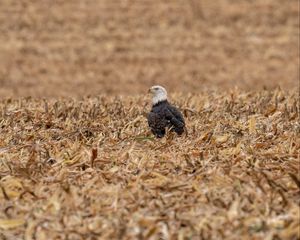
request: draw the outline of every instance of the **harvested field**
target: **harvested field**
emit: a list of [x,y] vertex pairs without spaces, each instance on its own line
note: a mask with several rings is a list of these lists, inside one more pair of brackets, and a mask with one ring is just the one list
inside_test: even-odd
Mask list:
[[[292,240],[300,239],[300,139],[300,111],[298,87],[299,77],[299,0],[263,0],[177,0],[172,1],[138,0],[84,0],[80,1],[62,0],[0,0],[0,235],[0,239],[16,240],[71,239],[231,239]],[[144,94],[153,84],[162,84],[170,93],[171,102],[181,108],[186,120],[188,134],[180,137],[170,133],[158,140],[150,133],[145,116],[150,109],[150,98]]]
[[177,137],[171,134],[160,140],[153,138],[148,129],[144,115],[150,106],[146,106],[148,101],[145,97],[113,97],[85,98],[81,100],[45,100],[25,99],[2,101],[0,105],[1,128],[0,145],[0,187],[0,226],[2,239],[189,239],[299,239],[299,214],[300,192],[299,169],[299,132],[297,102],[296,95],[278,90],[246,93],[237,90],[224,94],[209,91],[200,95],[171,95],[175,102],[184,112],[189,130],[187,136]]
[[261,90],[264,86],[272,89],[278,85],[286,90],[295,89],[297,85],[299,64],[299,9],[299,0],[254,0],[250,1],[224,0],[178,0],[174,1],[144,0],[125,0],[121,1],[111,0],[84,0],[79,2],[68,0],[24,0],[0,0],[0,7],[0,95],[8,97],[21,96],[70,96],[77,97],[107,93],[116,94],[139,94],[155,83],[164,84],[169,90],[196,93],[205,89],[231,89],[234,85],[246,90]]

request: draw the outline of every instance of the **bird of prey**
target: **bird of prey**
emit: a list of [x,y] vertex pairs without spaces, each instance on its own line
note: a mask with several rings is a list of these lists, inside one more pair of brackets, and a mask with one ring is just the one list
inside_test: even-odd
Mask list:
[[179,136],[184,132],[185,128],[185,124],[183,116],[179,110],[174,106],[169,103],[167,99],[167,93],[166,89],[161,86],[152,86],[149,90],[150,93],[152,93],[152,108],[147,117],[148,124],[152,132],[156,137],[161,138],[165,135],[167,129],[176,132]]

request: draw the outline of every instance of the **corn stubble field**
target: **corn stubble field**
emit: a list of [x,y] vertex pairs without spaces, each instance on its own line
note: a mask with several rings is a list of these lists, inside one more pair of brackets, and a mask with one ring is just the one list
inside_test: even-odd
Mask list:
[[[32,1],[2,0],[0,4],[0,53],[0,198],[0,239],[215,239],[300,239],[300,235],[299,116],[299,94],[296,89],[299,77],[297,44],[299,39],[298,1],[265,0],[243,1],[230,0],[126,1],[121,2],[108,0],[94,1]],[[180,108],[185,117],[188,132],[179,137],[170,132],[162,139],[154,138],[147,125],[146,115],[151,107],[150,97],[144,94],[152,84],[163,84],[170,93],[170,101]]]
[[0,224],[2,238],[11,239],[16,236],[28,239],[122,239],[142,238],[183,239],[241,239],[299,239],[299,139],[297,135],[297,121],[299,114],[295,95],[278,90],[273,92],[245,93],[234,91],[229,94],[210,93],[185,97],[178,95],[172,96],[183,111],[187,122],[188,134],[178,137],[171,134],[162,139],[154,139],[149,132],[144,114],[146,108],[139,103],[147,100],[141,97],[112,98],[104,97],[77,100],[44,101],[29,99],[2,101],[0,106],[1,126],[0,148],[1,162],[0,198],[1,202]]

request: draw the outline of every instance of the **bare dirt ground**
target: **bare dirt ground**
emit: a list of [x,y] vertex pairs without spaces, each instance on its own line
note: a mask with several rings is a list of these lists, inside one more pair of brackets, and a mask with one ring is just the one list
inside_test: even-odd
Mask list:
[[192,0],[162,1],[150,0],[122,1],[102,0],[98,1],[90,0],[81,1],[49,0],[37,1],[1,0],[0,5],[0,92],[1,96],[71,96],[94,95],[103,93],[122,94],[131,94],[144,93],[149,85],[160,83],[175,91],[198,92],[208,88],[229,89],[235,86],[248,90],[274,87],[278,85],[285,89],[292,89],[297,87],[299,58],[298,42],[299,38],[298,1],[264,0],[244,1],[230,0],[202,1]]

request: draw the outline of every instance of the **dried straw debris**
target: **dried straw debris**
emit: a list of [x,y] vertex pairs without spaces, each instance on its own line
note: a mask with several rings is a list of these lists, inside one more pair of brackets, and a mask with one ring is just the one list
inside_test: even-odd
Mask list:
[[188,99],[180,95],[176,95],[177,103],[186,115],[188,135],[180,137],[170,134],[162,140],[154,139],[149,130],[144,116],[148,109],[140,102],[147,102],[143,97],[112,98],[104,96],[97,98],[85,98],[81,100],[69,100],[11,99],[0,101],[0,233],[2,239],[181,239],[299,239],[299,206],[300,200],[299,151],[300,147],[299,136],[295,129],[299,116],[296,94],[283,92],[279,90],[248,93],[235,90],[230,93],[211,92],[199,95],[191,95]]

